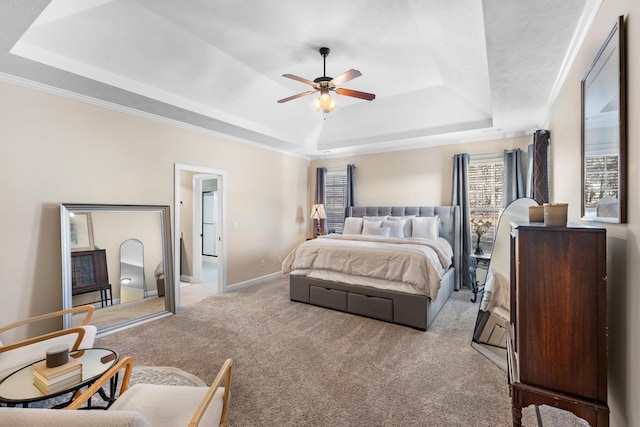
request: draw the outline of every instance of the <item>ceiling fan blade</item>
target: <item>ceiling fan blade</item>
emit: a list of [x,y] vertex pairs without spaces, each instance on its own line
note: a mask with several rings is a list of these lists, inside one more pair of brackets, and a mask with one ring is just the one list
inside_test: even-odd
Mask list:
[[370,101],[374,100],[376,95],[375,94],[358,91],[349,89],[339,88],[334,91],[339,95],[341,95],[353,97]]
[[313,86],[315,89],[317,86],[318,85],[314,82],[304,78],[291,74],[283,74],[283,78],[284,77],[299,81],[306,84]]
[[351,69],[340,75],[332,79],[330,82],[331,85],[336,86],[340,85],[346,82],[358,77],[362,75],[360,71],[353,69]]
[[311,94],[315,93],[316,92],[314,89],[313,91],[309,91],[300,93],[277,101],[278,103],[282,103],[287,102],[294,99]]

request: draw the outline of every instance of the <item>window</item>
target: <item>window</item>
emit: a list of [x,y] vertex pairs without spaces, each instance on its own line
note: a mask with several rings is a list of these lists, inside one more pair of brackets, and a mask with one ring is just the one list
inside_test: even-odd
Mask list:
[[[469,166],[468,184],[469,188],[469,194],[470,216],[471,220],[480,221],[490,221],[492,225],[481,238],[481,244],[484,251],[488,253],[492,251],[496,228],[500,213],[503,206],[502,201],[503,179],[503,162],[502,158],[481,159],[472,157]],[[475,232],[475,227],[471,224],[472,246],[472,252],[476,245],[477,236]]]
[[327,171],[325,183],[325,211],[327,216],[326,223],[326,227],[327,233],[342,233],[344,224],[346,203],[346,192],[347,172],[346,169],[340,170]]
[[598,155],[585,156],[584,178],[585,204],[585,212],[595,212],[596,216],[600,216],[596,211],[599,201],[608,197],[614,199],[618,199],[618,184],[619,156],[616,154]]

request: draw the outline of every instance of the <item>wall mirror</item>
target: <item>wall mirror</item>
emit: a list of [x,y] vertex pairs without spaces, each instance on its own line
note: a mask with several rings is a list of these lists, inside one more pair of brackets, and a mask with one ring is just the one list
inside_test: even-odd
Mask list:
[[519,198],[510,203],[503,211],[499,218],[494,245],[489,263],[472,342],[473,347],[493,361],[506,371],[506,331],[505,324],[510,318],[510,288],[509,284],[511,267],[511,222],[527,222],[529,217],[529,206],[539,206],[536,201],[530,198]]
[[[76,204],[63,203],[60,208],[61,220],[62,298],[64,308],[91,303],[96,309],[91,321],[101,334],[126,326],[175,313],[175,299],[173,279],[170,209],[167,205],[132,205]],[[64,318],[64,328],[74,326],[73,316],[69,315]]]
[[627,143],[626,138],[626,63],[624,25],[624,18],[620,16],[617,23],[609,35],[582,81],[582,220],[621,223],[626,222],[626,162]]

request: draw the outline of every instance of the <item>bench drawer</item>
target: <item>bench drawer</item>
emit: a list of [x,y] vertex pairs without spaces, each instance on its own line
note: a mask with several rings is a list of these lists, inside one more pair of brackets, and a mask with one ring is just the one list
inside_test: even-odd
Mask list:
[[353,293],[348,293],[348,311],[351,313],[357,314],[385,321],[393,322],[393,301],[390,299],[369,296]]
[[322,287],[311,285],[309,287],[309,303],[342,311],[347,311],[347,292],[337,290],[329,289]]

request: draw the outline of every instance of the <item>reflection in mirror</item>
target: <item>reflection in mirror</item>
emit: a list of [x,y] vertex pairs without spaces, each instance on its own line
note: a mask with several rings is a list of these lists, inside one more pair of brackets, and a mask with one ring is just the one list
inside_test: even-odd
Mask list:
[[582,219],[604,222],[626,223],[627,162],[626,97],[626,61],[624,19],[621,15],[614,27],[596,56],[593,63],[581,82],[582,88]]
[[507,370],[506,355],[506,332],[505,323],[509,321],[510,299],[509,293],[510,269],[510,245],[511,222],[527,222],[529,217],[529,206],[539,206],[535,200],[528,198],[520,198],[509,204],[501,214],[496,231],[496,236],[490,261],[487,269],[483,292],[473,337],[473,346],[503,369]]
[[120,303],[124,303],[142,299],[148,296],[144,274],[144,245],[139,239],[128,239],[120,245],[120,278],[121,292]]
[[[175,312],[175,305],[173,281],[169,205],[127,205],[61,204],[61,227],[63,308],[92,303],[96,308],[91,323],[98,327],[98,334]],[[70,315],[64,318],[64,328],[74,326],[74,318]],[[158,281],[157,270],[162,271],[162,280]]]

